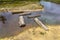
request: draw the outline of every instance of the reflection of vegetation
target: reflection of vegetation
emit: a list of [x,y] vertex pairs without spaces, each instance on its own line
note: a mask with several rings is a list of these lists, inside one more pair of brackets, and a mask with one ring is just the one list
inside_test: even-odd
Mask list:
[[60,4],[60,0],[46,0],[44,1],[48,1]]

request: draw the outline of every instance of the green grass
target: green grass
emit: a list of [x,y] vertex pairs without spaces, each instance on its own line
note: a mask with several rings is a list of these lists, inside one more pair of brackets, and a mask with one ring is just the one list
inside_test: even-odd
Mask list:
[[1,8],[8,7],[6,8],[11,7],[22,6],[32,3],[35,3],[39,1],[32,1],[34,2],[30,1],[19,1],[21,2],[15,1],[17,2],[8,3],[10,2],[6,3],[6,2],[1,4],[0,7]]
[[19,8],[23,10],[26,9],[24,10],[28,9],[32,9],[30,10],[35,9],[33,10],[38,9],[42,9],[41,4],[40,6],[39,1],[33,1],[35,0],[31,1],[33,0],[29,1],[15,1],[11,3],[12,2],[3,2],[0,6],[0,10],[1,8],[5,8],[10,9],[8,8],[12,9],[17,8],[18,9]]

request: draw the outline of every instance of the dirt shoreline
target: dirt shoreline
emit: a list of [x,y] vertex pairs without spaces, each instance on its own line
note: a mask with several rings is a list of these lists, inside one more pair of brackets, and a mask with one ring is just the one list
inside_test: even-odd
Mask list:
[[[44,9],[40,9],[32,10],[23,10],[19,9],[21,10],[17,9],[13,10],[15,9],[6,9],[9,10],[11,12],[23,12],[21,11],[25,12],[29,12],[27,11],[31,12],[38,11],[42,11]],[[1,10],[0,9],[0,11],[1,11]]]

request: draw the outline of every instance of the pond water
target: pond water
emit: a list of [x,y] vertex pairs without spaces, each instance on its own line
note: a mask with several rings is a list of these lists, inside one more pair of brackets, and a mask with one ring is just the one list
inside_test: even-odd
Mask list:
[[[14,14],[13,16],[12,13],[8,13],[8,14],[6,13],[6,14],[4,13],[4,15],[7,18],[7,21],[5,21],[5,24],[2,23],[2,21],[0,21],[0,37],[11,36],[20,33],[21,31],[24,30],[24,28],[21,28],[19,27],[19,14]],[[32,25],[32,27],[37,26],[36,24],[32,18],[30,19],[30,18],[27,18],[27,16],[24,16],[24,19],[25,19],[24,21],[25,21],[26,25],[29,25],[29,26],[26,27],[30,27]],[[32,15],[36,15],[36,13],[38,13],[39,14],[38,12],[32,12]],[[30,24],[32,24],[30,25]],[[27,29],[28,29],[28,28]],[[26,30],[26,29],[25,30]]]
[[46,23],[51,24],[60,24],[60,4],[56,4],[51,2],[47,2],[42,0],[40,3],[42,3],[40,4],[44,6],[44,10],[42,12],[42,18],[40,18],[46,22]]

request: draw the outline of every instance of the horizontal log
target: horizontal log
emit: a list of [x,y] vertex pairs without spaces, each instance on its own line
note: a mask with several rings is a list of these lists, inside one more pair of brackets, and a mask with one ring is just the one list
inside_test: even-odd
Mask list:
[[39,14],[37,15],[29,15],[28,18],[33,18],[42,16]]
[[29,12],[25,13],[19,14],[19,16],[23,16],[30,15],[32,14]]
[[16,12],[11,14],[15,15],[13,14],[19,14],[19,16],[30,15],[31,15],[31,12]]
[[12,14],[17,14],[24,13],[24,11],[19,11],[21,12],[12,12]]

